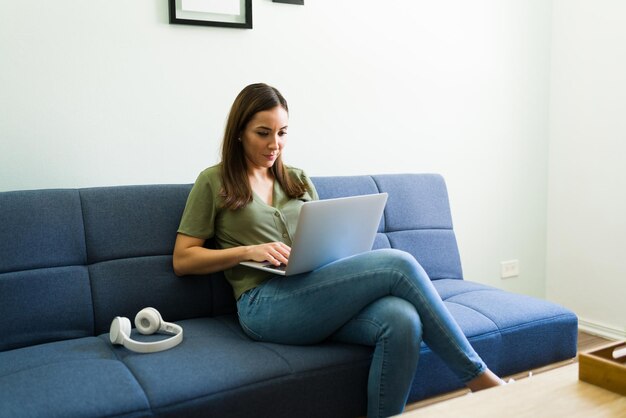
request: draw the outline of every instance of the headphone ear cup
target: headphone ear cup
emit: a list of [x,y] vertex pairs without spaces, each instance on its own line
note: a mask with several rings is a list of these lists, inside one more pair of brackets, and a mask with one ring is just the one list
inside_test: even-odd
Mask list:
[[148,335],[155,333],[159,330],[163,321],[161,316],[159,312],[153,308],[149,307],[143,309],[136,315],[135,320],[135,325],[137,329],[141,334]]
[[123,345],[125,338],[129,338],[131,334],[131,324],[129,319],[125,317],[115,317],[111,324],[110,331],[110,340],[112,344]]

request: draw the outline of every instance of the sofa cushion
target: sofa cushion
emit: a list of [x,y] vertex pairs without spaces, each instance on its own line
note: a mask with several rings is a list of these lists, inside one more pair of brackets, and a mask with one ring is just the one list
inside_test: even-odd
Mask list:
[[93,307],[91,301],[91,291],[86,267],[81,266],[47,268],[0,274],[0,327],[2,334],[0,341],[0,351],[53,341],[82,337],[93,335]]
[[320,199],[326,199],[360,195],[379,193],[379,189],[371,176],[326,176],[324,177],[312,177],[311,179],[314,184]]
[[[125,316],[133,320],[135,315],[143,308],[149,306],[156,308],[169,321],[205,316],[211,316],[213,280],[207,276],[198,276],[176,277],[173,272],[171,255],[128,258],[101,262],[88,266],[92,284],[96,334],[108,332],[110,324],[115,316]],[[232,289],[229,296],[232,300]]]
[[85,231],[88,259],[88,264],[115,259],[145,256],[171,254],[173,249],[179,223],[191,185],[149,185],[147,186],[124,186],[81,189],[80,194],[84,213]]
[[446,185],[442,176],[435,174],[392,174],[372,176],[380,192],[389,192],[389,198],[384,212],[385,222],[385,229],[392,247],[411,253],[424,268],[432,280],[443,278],[463,279],[460,257],[453,227]]
[[[184,341],[173,350],[146,355],[134,353],[122,347],[115,348],[115,352],[141,384],[154,411],[159,414],[175,411],[183,406],[195,405],[200,410],[209,410],[217,416],[254,416],[260,411],[273,411],[271,416],[310,416],[314,410],[317,417],[327,402],[335,407],[340,400],[345,405],[339,408],[351,412],[345,415],[357,416],[364,413],[365,382],[371,359],[371,348],[330,342],[312,346],[293,346],[256,342],[249,339],[240,328],[235,315],[227,315],[218,317],[188,320],[176,322],[184,328]],[[133,335],[136,339],[153,340],[165,337]],[[103,340],[108,340],[108,335],[102,335]]]
[[[373,178],[369,176],[330,176],[326,177],[314,177],[311,179],[314,184],[320,199],[327,199],[344,197],[371,194],[375,194],[380,192]],[[379,225],[378,232],[383,232],[385,229],[385,217],[383,216]]]
[[0,273],[42,268],[85,264],[86,259],[81,205],[78,190],[34,190],[30,191],[6,192],[0,194],[0,209],[2,216],[0,229]]
[[43,416],[49,417],[124,416],[145,416],[150,414],[149,406],[143,390],[125,366],[116,359],[109,345],[95,336],[40,345],[8,351],[0,352],[0,398],[2,406],[0,416],[13,418]]
[[[543,300],[508,292],[485,285],[463,280],[443,279],[432,282],[447,307],[477,352],[495,373],[504,376],[574,357],[576,353],[577,325],[577,318],[574,313],[562,307]],[[422,344],[420,359],[409,399],[413,401],[461,388],[462,385],[449,369],[426,345]]]
[[442,296],[446,304],[461,305],[489,319],[497,328],[500,338],[496,351],[491,347],[489,351],[495,351],[500,355],[493,368],[498,373],[504,375],[534,368],[576,356],[577,329],[578,321],[576,315],[569,310],[548,301],[524,295],[508,292],[488,286],[468,281],[459,282],[448,280],[434,281],[435,286]]
[[381,232],[377,233],[374,241],[372,249],[376,250],[377,249],[391,248],[391,244],[387,235],[388,234],[380,233]]
[[387,233],[388,238],[392,248],[400,249],[409,253],[417,260],[428,274],[431,280],[446,279],[462,279],[462,269],[456,239],[453,231],[448,229],[425,229],[423,230],[414,230],[391,232]]
[[452,229],[452,221],[446,186],[442,176],[434,174],[390,174],[372,176],[379,191],[389,193],[389,198],[385,210],[386,232],[410,230],[431,229]]
[[442,176],[434,174],[388,174],[390,175],[317,177],[312,178],[321,199],[385,192],[390,193],[373,248],[394,248],[409,252],[420,262],[432,280],[443,278],[453,278],[462,279],[462,268],[456,240],[454,233],[446,186]]

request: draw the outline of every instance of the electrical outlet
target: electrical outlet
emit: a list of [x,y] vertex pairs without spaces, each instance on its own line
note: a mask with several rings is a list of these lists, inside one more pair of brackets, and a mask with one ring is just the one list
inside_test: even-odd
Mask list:
[[510,260],[501,262],[501,277],[502,279],[515,277],[519,276],[519,260]]

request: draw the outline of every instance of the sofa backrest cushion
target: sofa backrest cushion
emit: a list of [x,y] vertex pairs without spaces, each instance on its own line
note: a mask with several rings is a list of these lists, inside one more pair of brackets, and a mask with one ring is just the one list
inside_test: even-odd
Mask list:
[[116,259],[171,254],[180,218],[190,189],[190,185],[146,185],[142,186],[124,186],[81,189],[80,194],[84,217],[88,264],[92,264]]
[[373,248],[395,248],[409,252],[420,262],[432,280],[443,279],[463,279],[459,251],[454,233],[446,185],[442,176],[435,174],[392,174],[390,175],[317,177],[312,178],[321,199],[385,192],[390,194]]
[[82,189],[80,193],[84,216],[86,249],[93,296],[95,329],[97,334],[107,331],[114,316],[127,316],[132,322],[136,313],[144,307],[149,306],[156,308],[167,321],[212,315],[213,297],[213,279],[205,276],[175,277],[172,267],[172,254],[179,223],[191,185],[144,185],[140,186],[125,186]]
[[463,279],[462,271],[457,242],[455,237],[446,185],[442,176],[435,174],[404,174],[400,175],[379,175],[373,177],[380,192],[389,192],[389,198],[385,211],[385,232],[392,247],[409,252],[420,262],[432,280],[443,279]]
[[7,192],[0,195],[0,238],[0,273],[32,269],[85,264],[86,257],[80,197],[78,190],[32,190],[26,191]]
[[0,328],[2,332],[0,339],[0,351],[40,343],[84,336],[93,335],[93,311],[89,278],[87,270],[81,206],[78,190],[37,190],[0,193]]

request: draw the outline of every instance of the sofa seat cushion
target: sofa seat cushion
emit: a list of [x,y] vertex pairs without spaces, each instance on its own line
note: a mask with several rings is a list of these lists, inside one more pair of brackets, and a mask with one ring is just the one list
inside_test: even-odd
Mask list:
[[142,416],[149,415],[149,405],[142,389],[124,364],[117,360],[110,346],[97,337],[86,337],[0,352],[0,417],[25,417],[44,416],[48,417],[97,416]]
[[[449,310],[477,352],[496,374],[504,376],[539,367],[576,356],[577,318],[573,312],[551,302],[523,295],[510,293],[493,287],[465,280],[441,279],[432,282]],[[463,387],[446,365],[423,343],[419,363],[409,400],[416,400]]]
[[[497,327],[498,339],[502,343],[489,349],[498,353],[498,358],[494,370],[500,374],[510,374],[534,368],[576,356],[578,318],[572,311],[548,301],[524,295],[508,292],[484,285],[468,281],[441,280],[433,282],[447,305],[461,305],[487,318]],[[484,333],[470,335],[470,341],[486,337],[493,332],[486,329]],[[462,317],[457,320],[462,323]]]
[[[184,341],[174,349],[147,355],[134,353],[122,347],[114,348],[115,352],[137,379],[145,391],[153,411],[157,415],[176,415],[177,410],[184,410],[187,415],[196,408],[200,412],[210,410],[216,416],[253,416],[260,410],[273,410],[273,416],[306,416],[327,406],[336,413],[338,403],[346,416],[364,414],[366,390],[365,385],[372,352],[371,348],[330,342],[312,346],[291,346],[251,341],[242,331],[234,314],[215,317],[178,321],[184,331]],[[132,334],[133,338],[144,341],[156,338]],[[108,340],[108,333],[100,337]]]

